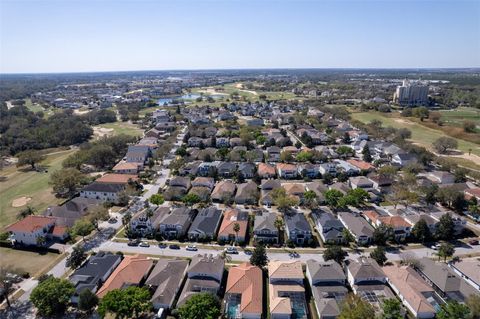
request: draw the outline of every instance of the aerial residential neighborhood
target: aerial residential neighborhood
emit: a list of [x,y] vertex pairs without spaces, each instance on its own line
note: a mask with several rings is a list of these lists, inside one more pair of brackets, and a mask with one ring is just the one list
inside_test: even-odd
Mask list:
[[104,1],[0,0],[0,306],[0,318],[299,319],[476,319],[480,318],[480,36],[478,28],[480,5],[477,1],[408,2],[400,1],[203,1]]

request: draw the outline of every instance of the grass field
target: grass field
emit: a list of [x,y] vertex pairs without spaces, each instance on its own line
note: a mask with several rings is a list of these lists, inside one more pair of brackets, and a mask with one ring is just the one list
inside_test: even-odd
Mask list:
[[0,247],[0,266],[5,268],[20,272],[28,272],[31,276],[35,276],[40,275],[43,269],[45,269],[57,259],[60,255],[53,253],[48,253],[42,254],[34,252],[12,249],[10,248]]
[[23,196],[31,198],[28,205],[34,208],[39,212],[51,205],[64,201],[55,197],[49,184],[50,176],[54,171],[60,169],[63,161],[67,157],[76,151],[72,150],[53,150],[40,165],[44,167],[49,171],[45,172],[39,172],[27,170],[20,170],[14,166],[9,166],[0,171],[0,229],[16,220],[16,216],[21,209],[26,206],[19,208],[12,207],[13,200]]
[[443,122],[446,124],[461,127],[464,121],[467,120],[474,122],[480,128],[480,109],[465,107],[460,107],[452,110],[443,110],[439,111],[442,117]]
[[96,126],[98,127],[108,129],[112,129],[111,133],[107,134],[110,135],[118,135],[123,134],[135,136],[142,136],[143,132],[143,131],[139,126],[135,124],[131,124],[127,122],[115,122],[113,123],[107,123]]
[[[427,148],[431,149],[433,142],[440,137],[448,135],[438,130],[432,129],[406,119],[398,117],[390,117],[378,112],[360,112],[360,113],[351,113],[352,118],[360,121],[364,123],[368,123],[374,119],[382,121],[384,126],[391,126],[395,128],[407,128],[411,130],[412,134],[411,140]],[[480,155],[480,145],[459,139],[457,139],[458,143],[458,149],[467,154],[470,148],[473,154]]]

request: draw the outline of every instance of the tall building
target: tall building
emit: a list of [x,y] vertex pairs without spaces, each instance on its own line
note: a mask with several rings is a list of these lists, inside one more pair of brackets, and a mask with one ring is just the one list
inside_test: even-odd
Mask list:
[[397,87],[396,91],[393,98],[394,102],[403,105],[426,105],[428,101],[428,95],[429,87],[425,85],[418,81],[412,81],[404,80],[402,85]]

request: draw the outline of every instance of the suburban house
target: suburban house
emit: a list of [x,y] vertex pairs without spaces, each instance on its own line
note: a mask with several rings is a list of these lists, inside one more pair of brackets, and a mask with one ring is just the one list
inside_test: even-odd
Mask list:
[[248,263],[243,263],[229,269],[224,300],[225,304],[225,313],[227,318],[232,319],[242,318],[255,319],[253,318],[261,319],[263,311],[263,275],[261,269]]
[[212,206],[205,208],[201,209],[193,221],[188,231],[188,236],[189,240],[196,241],[206,241],[214,239],[216,235],[218,229],[222,218],[222,211],[214,206]]
[[115,289],[119,289],[131,286],[138,286],[144,282],[148,275],[153,265],[153,260],[139,254],[131,256],[127,254],[124,258],[108,278],[97,292],[97,296],[100,298],[104,297],[108,292]]
[[218,255],[214,257],[212,254],[208,255],[200,255],[200,254],[193,257],[187,271],[187,278],[182,292],[177,303],[177,307],[181,306],[193,295],[202,292],[206,292],[214,294],[217,294],[220,288],[225,270],[224,268],[225,264],[224,260]]
[[374,229],[365,219],[358,215],[353,213],[347,212],[338,212],[338,218],[348,230],[354,237],[357,243],[362,245],[366,245],[370,243],[373,237]]
[[196,177],[193,181],[192,183],[192,187],[205,187],[211,190],[212,190],[215,184],[215,182],[213,178],[209,177]]
[[346,277],[342,268],[339,264],[333,261],[327,262],[320,262],[313,260],[307,260],[306,265],[306,276],[310,284],[315,305],[315,308],[320,319],[335,319],[340,313],[340,309],[341,303],[348,292],[346,285]]
[[386,285],[387,279],[385,274],[376,261],[370,258],[362,257],[354,260],[349,260],[347,268],[347,279],[354,293],[368,302],[377,309],[381,309],[381,304],[383,300],[395,297],[392,291]]
[[191,186],[191,182],[189,178],[188,177],[178,176],[176,177],[171,179],[168,185],[170,186],[168,187],[175,187],[182,188],[185,192],[189,190]]
[[448,263],[449,267],[458,275],[478,291],[480,292],[480,261],[477,259],[461,259],[461,260],[453,262]]
[[130,230],[134,233],[139,234],[143,236],[150,235],[154,234],[157,230],[161,221],[166,215],[170,213],[170,207],[159,207],[150,215],[148,209],[142,210],[133,215],[130,221]]
[[415,318],[434,318],[436,313],[439,309],[441,304],[443,303],[433,290],[420,276],[411,266],[402,266],[392,265],[390,266],[384,266],[383,270],[387,277],[387,282],[400,299],[405,307],[413,314]]
[[305,184],[305,190],[308,191],[312,191],[316,194],[317,198],[317,202],[321,204],[325,202],[325,198],[324,194],[328,189],[328,187],[324,185],[321,181],[314,181]]
[[227,201],[231,201],[230,202],[234,200],[236,188],[236,184],[231,181],[227,180],[222,180],[217,183],[210,196],[212,201],[218,203],[223,203]]
[[281,187],[281,183],[279,180],[275,179],[272,179],[268,180],[262,180],[260,188],[261,188],[260,202],[263,206],[264,205],[270,206],[273,205],[273,198],[271,192],[273,190]]
[[337,166],[335,163],[327,162],[329,163],[324,163],[320,164],[319,169],[320,173],[323,175],[328,174],[332,175],[336,175],[337,171]]
[[410,223],[406,221],[403,217],[397,215],[391,216],[386,214],[382,215],[378,212],[374,210],[363,211],[363,214],[368,221],[375,227],[380,227],[378,226],[384,225],[391,228],[393,232],[392,234],[397,241],[402,241],[406,239],[410,234],[412,227]]
[[50,206],[43,212],[42,216],[48,216],[56,218],[55,226],[59,226],[72,227],[76,221],[84,217],[93,209],[99,206],[101,202],[95,199],[91,199],[80,197],[76,197],[59,206]]
[[126,186],[129,182],[133,181],[138,181],[139,179],[137,175],[124,174],[108,173],[95,180],[95,182],[99,183],[116,184],[120,184]]
[[159,259],[144,284],[149,287],[153,291],[151,301],[155,310],[163,309],[168,310],[174,308],[174,302],[178,295],[183,281],[185,277],[189,262],[187,260],[177,259]]
[[432,286],[435,291],[443,298],[446,298],[450,300],[455,300],[459,302],[465,302],[468,297],[472,294],[478,294],[477,290],[459,276],[449,267],[444,263],[434,261],[425,257],[419,260],[419,266],[416,270],[428,284]]
[[112,171],[118,174],[126,174],[137,175],[143,165],[142,163],[126,162],[118,162],[112,169]]
[[455,175],[449,172],[443,171],[434,171],[430,172],[426,175],[427,179],[436,184],[451,184],[455,183]]
[[276,171],[275,166],[271,165],[267,163],[259,163],[258,165],[257,172],[260,178],[264,179],[268,179],[273,178],[276,176]]
[[279,147],[275,146],[271,146],[266,149],[267,153],[267,157],[268,161],[273,162],[278,162],[280,159],[281,150]]
[[277,214],[270,212],[260,212],[255,215],[255,218],[253,230],[254,238],[255,242],[260,243],[269,244],[273,243],[274,244],[278,243],[278,238],[279,234],[278,229],[275,225],[275,221],[277,220]]
[[128,148],[126,156],[126,161],[130,163],[141,163],[142,165],[146,163],[147,159],[151,156],[151,149],[149,146],[143,145],[130,145]]
[[320,208],[312,210],[311,216],[319,233],[321,238],[324,243],[335,244],[341,244],[345,241],[344,234],[344,226],[333,214],[328,207],[320,207]]
[[75,287],[75,292],[72,299],[73,304],[78,302],[79,294],[85,289],[89,289],[92,293],[96,293],[98,289],[107,279],[121,262],[122,256],[116,254],[100,252],[92,256],[86,262],[71,275],[69,279]]
[[355,167],[361,171],[371,171],[375,170],[375,166],[367,162],[355,159],[348,159],[347,162]]
[[308,221],[303,213],[293,212],[289,212],[284,215],[285,223],[285,231],[289,239],[297,245],[301,246],[306,245],[310,243],[312,239],[312,232]]
[[354,177],[350,177],[349,180],[349,184],[352,189],[360,188],[365,190],[368,191],[373,189],[373,183],[371,180],[364,176],[358,176]]
[[219,176],[226,177],[231,177],[235,175],[237,169],[237,165],[235,163],[229,162],[221,162],[217,167],[217,171]]
[[414,154],[408,153],[397,153],[392,156],[391,159],[392,164],[402,166],[402,167],[408,165],[417,163],[417,158]]
[[164,217],[159,224],[159,233],[164,237],[170,239],[179,239],[183,238],[186,234],[189,227],[195,215],[195,211],[189,208],[185,207],[179,207],[174,209],[166,215]]
[[[239,243],[245,242],[247,234],[248,222],[248,213],[237,209],[227,209],[224,213],[223,220],[219,229],[218,236],[218,241],[235,241]],[[239,224],[239,230],[237,234],[234,230],[235,224]]]
[[259,198],[257,185],[256,183],[252,181],[248,181],[248,182],[240,184],[237,187],[237,191],[235,197],[235,203],[240,204],[256,204],[258,201],[258,196]]
[[283,183],[282,186],[285,190],[287,195],[289,195],[299,200],[300,204],[301,202],[302,204],[305,191],[305,187],[303,183]]
[[269,287],[269,306],[270,318],[275,319],[293,318],[302,319],[307,319],[307,306],[305,297],[304,278],[302,267],[302,263],[299,261],[272,261],[268,263]]
[[103,202],[110,202],[114,203],[117,202],[119,194],[125,190],[125,186],[123,184],[113,183],[104,183],[94,182],[81,189],[80,193],[80,197],[99,200]]
[[282,163],[278,163],[276,166],[277,172],[279,177],[282,178],[289,179],[293,179],[297,177],[297,166],[292,164]]
[[255,176],[256,166],[252,163],[247,162],[243,162],[238,165],[238,171],[243,177],[244,178],[248,179],[253,178],[254,174]]
[[6,227],[6,231],[10,234],[9,238],[14,245],[37,246],[43,246],[50,240],[55,240],[64,241],[68,236],[67,226],[56,226],[57,219],[55,217],[32,215],[30,215]]

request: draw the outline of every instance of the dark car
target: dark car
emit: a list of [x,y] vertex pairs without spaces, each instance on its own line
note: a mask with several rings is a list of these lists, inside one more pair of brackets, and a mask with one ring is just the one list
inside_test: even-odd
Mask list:
[[473,239],[468,242],[470,245],[479,245],[479,240]]
[[176,244],[172,244],[168,247],[171,249],[178,250],[180,249],[180,246]]
[[167,248],[167,245],[163,243],[161,243],[157,246],[159,246],[159,248],[163,249]]
[[136,239],[137,240],[131,240],[126,244],[129,246],[138,246],[140,244],[140,240]]

